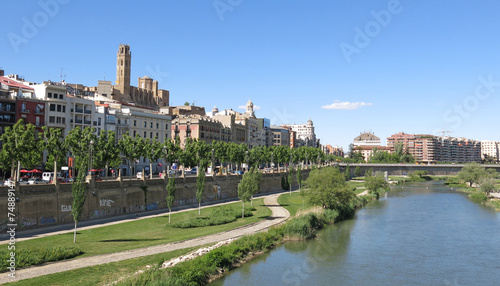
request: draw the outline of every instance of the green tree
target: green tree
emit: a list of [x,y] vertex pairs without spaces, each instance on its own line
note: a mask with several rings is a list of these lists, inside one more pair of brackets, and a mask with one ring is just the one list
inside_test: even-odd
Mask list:
[[371,194],[375,194],[377,198],[379,198],[381,190],[385,191],[389,191],[389,186],[388,182],[384,179],[384,174],[380,172],[378,172],[372,175],[365,175],[365,186],[369,193]]
[[242,179],[238,185],[238,198],[242,200],[243,205],[242,208],[242,218],[244,218],[244,205],[246,201],[250,201],[254,194],[258,191],[260,187],[260,183],[261,173],[255,170],[251,170],[243,175]]
[[302,169],[300,165],[299,165],[297,169],[296,178],[297,182],[299,186],[299,189],[301,189],[302,183]]
[[[62,135],[62,130],[58,128],[50,128],[50,129],[46,126],[42,127],[43,133],[43,149],[47,150],[49,159],[53,160],[53,165],[54,177],[57,177],[58,167],[57,169],[58,163],[63,163],[65,161],[67,153],[67,149],[64,143],[64,139]],[[53,182],[58,182],[55,178]]]
[[351,179],[351,173],[349,164],[347,164],[345,171],[345,180],[348,181]]
[[179,141],[173,140],[166,140],[163,145],[163,155],[167,168],[166,166],[167,175],[170,168],[170,164],[179,160],[179,156],[182,150],[181,150]]
[[21,118],[14,126],[5,128],[5,132],[1,135],[0,139],[2,143],[1,157],[6,169],[10,166],[12,179],[16,181],[19,180],[20,167],[22,165],[27,168],[33,168],[41,163],[42,155],[42,144],[38,144],[38,141],[35,137],[35,127],[31,124],[25,125],[23,120]]
[[169,208],[169,224],[171,220],[171,207],[173,204],[175,200],[175,189],[176,191],[175,182],[175,174],[174,176],[168,179],[168,182],[166,187],[167,193],[166,199],[168,210]]
[[289,186],[290,196],[291,194],[293,184],[294,174],[295,176],[294,172],[294,168],[289,168],[287,178],[288,184]]
[[348,209],[350,204],[355,197],[355,194],[349,188],[345,180],[345,176],[335,168],[327,168],[315,169],[311,171],[305,183],[306,188],[301,192],[306,198],[309,204],[322,206],[323,208],[334,209],[341,211]]
[[[74,157],[75,161],[74,167],[75,165],[78,171],[82,171],[81,166],[86,166],[93,169],[93,165],[89,165],[89,158],[91,150],[96,150],[93,146],[96,142],[95,128],[87,127],[83,129],[79,128],[75,128],[70,130],[64,141],[65,146],[70,154]],[[85,172],[88,170],[83,170]]]
[[72,205],[72,210],[71,210],[74,221],[74,243],[76,243],[77,227],[80,220],[87,194],[87,189],[85,181],[85,175],[88,168],[87,160],[83,158],[78,160],[79,164],[77,167],[78,174],[75,181],[72,184],[72,194],[73,198]]
[[97,143],[95,149],[95,165],[98,169],[104,168],[105,172],[105,176],[108,176],[109,167],[114,168],[118,168],[121,162],[119,145],[117,144],[116,133],[113,131],[100,130],[102,131],[97,139]]
[[197,186],[196,197],[199,204],[199,215],[201,215],[201,202],[204,190],[205,184],[205,172],[200,172],[202,171],[198,170],[197,181]]
[[359,165],[357,166],[356,167],[354,171],[354,175],[357,177],[360,177],[361,175],[361,169]]
[[466,164],[458,174],[458,178],[463,181],[468,183],[471,188],[475,183],[479,183],[480,180],[486,175],[486,171],[484,167],[477,163],[468,163],[470,164]]
[[129,176],[132,180],[132,164],[137,160],[143,155],[144,151],[145,144],[141,137],[137,134],[135,138],[132,138],[127,131],[118,144],[123,157],[128,160],[130,173]]
[[480,181],[480,189],[486,196],[486,198],[489,198],[490,194],[490,193],[498,191],[497,190],[496,185],[496,181],[493,177],[487,176],[485,177],[483,177]]
[[156,136],[155,138],[148,143],[145,143],[144,148],[145,157],[148,159],[149,163],[149,168],[150,172],[149,176],[151,180],[153,176],[153,162],[155,162],[162,157],[163,153],[163,144],[157,140]]

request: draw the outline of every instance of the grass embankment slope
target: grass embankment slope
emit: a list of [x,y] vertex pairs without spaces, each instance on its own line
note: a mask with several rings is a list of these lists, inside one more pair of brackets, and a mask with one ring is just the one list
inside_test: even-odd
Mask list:
[[[165,269],[154,268],[128,279],[122,281],[117,285],[203,285],[211,280],[221,276],[226,271],[252,258],[255,254],[266,252],[286,240],[309,239],[315,237],[317,231],[326,224],[330,224],[342,219],[353,213],[355,209],[367,203],[371,198],[362,197],[362,198],[355,197],[345,212],[349,213],[341,213],[337,210],[323,210],[316,212],[306,213],[291,219],[284,224],[270,228],[267,232],[262,232],[241,238],[228,245],[223,246],[212,251],[206,255],[179,264],[171,268]],[[277,201],[293,214],[301,213],[306,207],[299,193],[282,194]]]

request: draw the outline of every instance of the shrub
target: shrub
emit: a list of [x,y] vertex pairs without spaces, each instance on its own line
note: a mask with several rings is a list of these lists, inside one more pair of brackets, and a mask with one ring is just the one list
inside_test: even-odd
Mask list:
[[487,199],[486,195],[482,192],[477,192],[469,194],[469,197],[474,200],[480,202],[486,201]]
[[[50,247],[46,248],[40,248],[20,249],[16,251],[16,262],[18,268],[23,268],[34,265],[39,265],[48,262],[57,261],[72,258],[82,254],[82,252],[80,249],[73,247]],[[10,251],[4,250],[0,251],[0,255],[1,259],[0,264],[0,272],[6,271],[8,266],[9,266],[7,261],[10,257]]]
[[[209,217],[200,217],[193,219],[176,223],[171,226],[177,228],[187,228],[204,227],[209,226],[220,225],[233,222],[241,217],[241,211],[238,209],[234,209],[229,206],[221,206],[214,209]],[[246,206],[244,212],[244,217],[249,217],[253,215],[251,212],[257,210],[250,206]]]

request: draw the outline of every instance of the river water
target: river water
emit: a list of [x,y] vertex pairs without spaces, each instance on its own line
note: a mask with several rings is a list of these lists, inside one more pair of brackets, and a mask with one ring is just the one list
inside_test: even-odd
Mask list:
[[305,242],[288,242],[242,266],[210,285],[423,285],[500,285],[500,215],[490,208],[485,207],[468,199],[466,194],[455,192],[438,182],[408,184],[401,187],[395,187],[383,198],[378,201],[372,202],[362,209],[358,210],[354,218],[328,227],[319,232],[319,238]]

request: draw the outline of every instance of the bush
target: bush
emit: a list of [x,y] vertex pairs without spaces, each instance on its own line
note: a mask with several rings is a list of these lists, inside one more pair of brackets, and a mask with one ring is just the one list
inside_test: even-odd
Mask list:
[[[41,248],[20,249],[16,251],[16,260],[17,268],[23,268],[34,265],[39,265],[48,262],[57,261],[72,258],[82,254],[82,252],[80,249],[73,247],[51,247],[47,248]],[[4,250],[0,251],[0,255],[1,259],[0,264],[0,272],[5,272],[9,266],[7,261],[10,257],[10,251]]]
[[[200,217],[193,219],[176,223],[171,226],[177,228],[187,228],[204,227],[209,226],[220,225],[233,222],[241,217],[241,209],[234,209],[229,206],[221,206],[214,209],[209,217]],[[245,206],[244,215],[245,217],[249,217],[253,215],[251,212],[257,210],[250,206]]]
[[486,201],[487,199],[486,195],[482,192],[477,192],[469,194],[469,197],[474,200],[480,202]]

